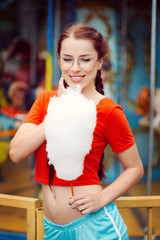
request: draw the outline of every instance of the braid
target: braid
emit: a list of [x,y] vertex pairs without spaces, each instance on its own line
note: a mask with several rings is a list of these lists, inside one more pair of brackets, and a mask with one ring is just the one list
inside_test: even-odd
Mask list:
[[[98,70],[97,73],[95,81],[95,86],[97,91],[103,95],[104,95],[103,84],[101,76],[101,70]],[[106,177],[104,171],[104,152],[101,158],[101,160],[99,166],[99,170],[98,175],[100,180],[104,180]]]
[[97,73],[95,81],[95,86],[97,91],[103,95],[104,95],[103,86],[103,84],[101,76],[101,70],[98,70]]
[[101,158],[101,162],[100,160],[99,167],[98,176],[101,182],[102,181],[104,180],[108,177],[106,177],[104,169],[105,169],[104,164],[104,152]]

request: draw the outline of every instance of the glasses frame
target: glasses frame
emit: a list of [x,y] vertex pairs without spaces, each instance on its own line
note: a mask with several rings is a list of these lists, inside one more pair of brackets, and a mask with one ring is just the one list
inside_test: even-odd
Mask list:
[[[60,62],[61,58],[60,56],[57,60],[58,67],[61,69],[61,63]],[[78,57],[77,62],[78,66],[82,69],[85,70],[85,69],[81,67],[79,62],[79,58]],[[68,70],[74,65],[75,61],[74,57],[73,60],[73,62],[71,66],[67,69],[65,70]],[[96,61],[95,59],[94,62],[95,64],[99,59],[98,57]]]

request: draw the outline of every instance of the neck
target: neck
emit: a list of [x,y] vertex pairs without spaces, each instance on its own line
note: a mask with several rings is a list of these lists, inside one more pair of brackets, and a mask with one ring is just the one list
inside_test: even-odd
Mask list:
[[104,96],[98,92],[97,91],[95,88],[95,86],[93,86],[93,87],[89,89],[89,90],[85,88],[85,89],[82,90],[82,94],[88,99],[92,99],[95,103],[97,105],[99,101],[103,98],[104,98]]
[[91,85],[93,86],[89,86],[83,89],[82,88],[82,93],[86,98],[90,99],[94,99],[94,98],[97,93],[96,88],[95,90],[95,86]]

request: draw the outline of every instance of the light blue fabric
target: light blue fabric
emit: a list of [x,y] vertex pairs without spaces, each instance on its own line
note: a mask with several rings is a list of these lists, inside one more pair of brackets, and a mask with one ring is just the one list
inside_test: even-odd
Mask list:
[[47,240],[129,240],[128,234],[127,232],[127,228],[115,204],[111,203],[106,206],[106,207],[101,209],[95,213],[92,213],[85,215],[78,219],[68,224],[64,225],[58,225],[48,220],[47,220],[44,215],[44,224],[45,234],[44,238]]

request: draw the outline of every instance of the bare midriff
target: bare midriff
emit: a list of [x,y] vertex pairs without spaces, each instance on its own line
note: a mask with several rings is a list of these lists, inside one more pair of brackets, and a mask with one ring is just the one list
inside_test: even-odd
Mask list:
[[[69,200],[72,195],[71,193],[71,189],[70,187],[58,186],[53,186],[49,187],[49,185],[44,185],[43,183],[42,187],[43,197],[43,204],[45,217],[52,222],[57,223],[55,224],[63,225],[71,222],[83,216],[81,212],[76,209],[72,209],[70,205],[69,204]],[[101,191],[102,187],[99,185],[87,185],[85,186],[75,186],[74,189],[74,194],[76,195],[84,193],[88,193],[95,194]]]

